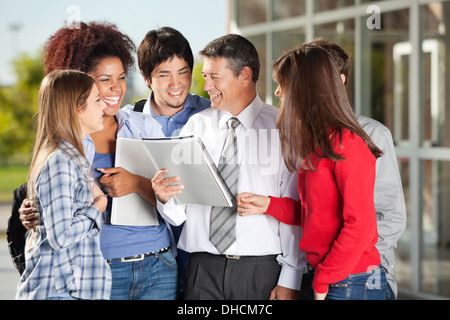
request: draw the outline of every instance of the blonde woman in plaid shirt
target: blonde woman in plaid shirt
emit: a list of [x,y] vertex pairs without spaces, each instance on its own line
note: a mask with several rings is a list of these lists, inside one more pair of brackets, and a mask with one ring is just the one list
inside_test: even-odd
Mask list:
[[34,152],[28,178],[28,197],[33,199],[41,217],[39,225],[27,235],[25,252],[26,268],[18,283],[16,299],[110,299],[111,271],[100,250],[99,233],[102,225],[101,214],[106,208],[107,200],[89,173],[89,164],[84,155],[82,139],[89,134],[103,129],[103,111],[106,106],[99,96],[99,92],[92,78],[83,72],[75,71],[54,71],[44,78],[39,93],[38,127]]

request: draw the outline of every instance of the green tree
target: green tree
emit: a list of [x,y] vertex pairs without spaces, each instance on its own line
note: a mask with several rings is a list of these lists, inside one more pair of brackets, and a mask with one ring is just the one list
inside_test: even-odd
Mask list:
[[35,136],[35,114],[37,110],[37,96],[40,84],[44,76],[44,72],[41,60],[41,51],[35,57],[25,53],[20,55],[12,62],[17,81],[12,87],[0,87],[0,158],[3,165],[10,163],[12,158],[17,156],[28,161],[32,152]]
[[195,62],[192,74],[192,82],[190,92],[206,98],[209,99],[209,96],[207,92],[203,90],[204,80],[204,79],[201,73],[203,66],[203,62],[201,61],[195,61]]

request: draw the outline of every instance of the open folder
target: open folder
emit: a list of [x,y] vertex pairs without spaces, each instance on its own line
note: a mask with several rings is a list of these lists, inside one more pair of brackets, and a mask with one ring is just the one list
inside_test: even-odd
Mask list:
[[[185,186],[181,193],[173,198],[179,204],[196,204],[213,206],[232,207],[235,203],[235,198],[231,192],[201,141],[198,137],[190,136],[182,137],[154,138],[145,138],[141,140],[118,138],[116,148],[116,167],[122,167],[131,172],[151,179],[159,169],[168,169],[168,177],[176,176],[180,177],[179,183]],[[144,206],[149,206],[155,209],[135,193],[133,197],[121,197],[113,199],[111,224],[130,224],[128,217],[136,210],[146,210]],[[141,219],[140,226],[144,223],[147,225],[151,224],[152,216],[156,217],[156,214],[144,214],[140,212],[137,216],[145,216]],[[131,222],[136,225],[136,221]]]
[[[156,208],[142,198],[136,193],[131,193],[121,197],[112,198],[111,220],[111,224],[116,225],[125,225],[140,226],[159,225],[159,222]],[[116,151],[115,166],[123,168],[132,173],[151,179],[153,175],[154,168],[148,159],[147,153],[140,140],[136,140],[117,138]]]

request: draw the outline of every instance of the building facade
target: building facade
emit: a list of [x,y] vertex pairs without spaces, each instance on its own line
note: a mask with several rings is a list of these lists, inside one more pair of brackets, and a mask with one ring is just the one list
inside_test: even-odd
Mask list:
[[272,63],[283,51],[318,37],[322,37],[336,42],[353,56],[353,69],[347,85],[349,96],[356,112],[373,118],[383,123],[390,129],[394,139],[407,207],[407,229],[398,243],[396,272],[400,293],[424,299],[450,299],[450,112],[450,16],[450,1],[404,0],[371,1],[367,0],[229,0],[229,32],[242,34],[252,41],[258,49],[262,66],[258,88],[259,95],[267,102],[277,105],[278,101],[274,95],[275,85],[271,76]]

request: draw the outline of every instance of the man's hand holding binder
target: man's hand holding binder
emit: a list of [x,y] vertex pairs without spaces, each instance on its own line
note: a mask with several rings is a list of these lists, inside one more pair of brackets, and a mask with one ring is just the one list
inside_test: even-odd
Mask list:
[[163,204],[167,203],[173,196],[181,193],[184,187],[184,186],[180,184],[172,185],[180,181],[180,177],[170,177],[164,178],[165,175],[169,173],[167,169],[162,169],[157,172],[151,181],[152,181],[152,185],[155,195],[159,201]]

